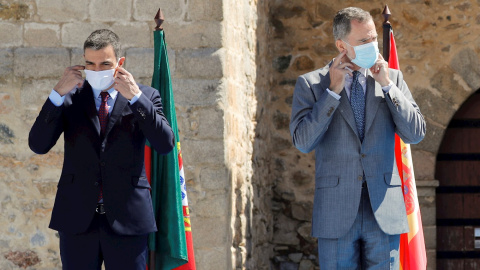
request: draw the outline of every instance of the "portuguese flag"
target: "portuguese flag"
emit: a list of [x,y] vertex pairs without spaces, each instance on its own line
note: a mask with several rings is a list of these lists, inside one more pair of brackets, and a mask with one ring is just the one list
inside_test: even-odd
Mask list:
[[[402,180],[402,185],[404,200],[406,208],[409,227],[409,233],[401,234],[400,239],[400,248],[399,252],[400,258],[400,270],[425,270],[427,262],[424,237],[420,211],[416,188],[410,145],[403,142],[397,134],[395,137],[395,155],[399,173]],[[393,31],[390,28],[390,51],[388,64],[390,69],[400,69]]]
[[188,205],[180,144],[178,132],[174,100],[164,31],[158,29],[154,34],[154,71],[152,81],[152,87],[158,90],[162,99],[164,113],[173,130],[175,137],[175,148],[167,155],[161,155],[151,148],[148,141],[145,147],[145,164],[147,176],[151,184],[152,202],[158,228],[158,232],[149,235],[148,246],[150,252],[148,270],[163,270],[180,269],[185,270],[195,269],[195,263]]

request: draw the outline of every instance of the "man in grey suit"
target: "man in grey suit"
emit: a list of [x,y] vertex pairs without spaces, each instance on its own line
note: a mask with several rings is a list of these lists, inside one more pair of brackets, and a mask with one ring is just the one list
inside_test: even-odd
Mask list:
[[390,69],[378,50],[377,35],[371,14],[359,8],[345,8],[337,13],[333,22],[333,32],[336,46],[340,54],[325,67],[303,75],[298,78],[294,91],[290,129],[294,145],[305,154],[315,149],[315,191],[312,226],[312,235],[318,238],[319,261],[321,269],[399,269],[398,253],[400,234],[408,232],[408,222],[402,193],[401,182],[394,156],[395,132],[407,143],[414,144],[423,140],[426,129],[425,121],[407,86],[400,71]]

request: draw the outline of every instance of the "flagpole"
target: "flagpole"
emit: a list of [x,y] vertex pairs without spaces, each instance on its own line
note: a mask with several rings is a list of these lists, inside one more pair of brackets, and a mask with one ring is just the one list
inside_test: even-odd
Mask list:
[[391,14],[387,4],[385,7],[382,13],[383,17],[384,17],[383,28],[383,57],[388,63],[390,56],[389,58],[390,50],[390,36],[391,24],[388,20]]
[[[164,16],[161,10],[161,8],[159,8],[154,18],[155,24],[156,22],[156,28],[155,26],[154,31],[162,31],[163,29],[162,25],[164,21]],[[148,270],[155,270],[156,268],[155,254],[155,250],[149,250],[148,257]]]

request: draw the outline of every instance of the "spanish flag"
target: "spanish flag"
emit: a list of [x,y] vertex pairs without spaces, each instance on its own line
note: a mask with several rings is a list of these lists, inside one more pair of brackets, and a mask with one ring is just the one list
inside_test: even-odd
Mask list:
[[[404,200],[406,208],[410,232],[400,235],[400,270],[425,270],[427,262],[424,237],[420,211],[417,194],[410,145],[405,144],[397,134],[395,137],[395,155],[399,173],[402,180],[402,185]],[[400,70],[394,35],[392,30],[390,30],[390,41],[389,68]]]

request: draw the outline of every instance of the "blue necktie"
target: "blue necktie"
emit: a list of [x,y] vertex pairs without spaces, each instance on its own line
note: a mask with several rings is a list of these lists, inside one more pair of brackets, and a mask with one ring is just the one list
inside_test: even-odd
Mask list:
[[351,105],[354,115],[358,133],[361,141],[363,142],[365,129],[365,95],[362,87],[359,81],[360,72],[354,70],[353,75],[353,81],[351,87],[350,101]]

